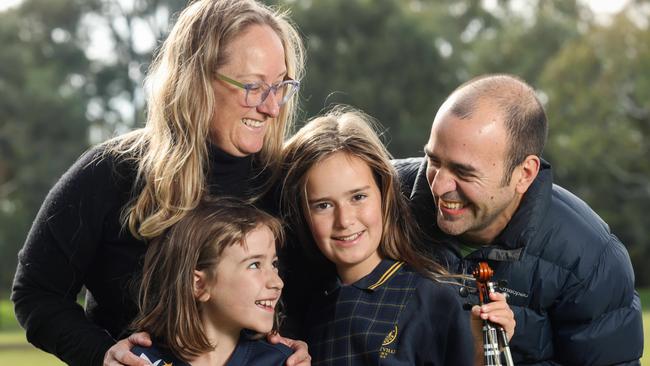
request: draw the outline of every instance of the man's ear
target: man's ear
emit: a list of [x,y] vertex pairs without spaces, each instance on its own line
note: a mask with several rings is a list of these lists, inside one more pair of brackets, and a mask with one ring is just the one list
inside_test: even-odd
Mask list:
[[210,298],[210,294],[207,287],[207,276],[204,271],[194,270],[194,275],[193,288],[194,296],[197,301],[204,302],[208,301]]
[[539,157],[535,155],[528,155],[523,162],[518,168],[519,173],[515,188],[518,193],[523,195],[526,192],[537,176],[541,165],[541,161]]

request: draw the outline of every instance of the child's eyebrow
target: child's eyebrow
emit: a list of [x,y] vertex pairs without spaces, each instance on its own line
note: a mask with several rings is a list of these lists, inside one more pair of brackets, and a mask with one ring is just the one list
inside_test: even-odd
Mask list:
[[257,259],[265,259],[266,257],[266,255],[262,254],[255,254],[246,257],[239,262],[246,262],[250,260]]
[[[370,189],[370,185],[366,185],[366,186],[355,188],[351,190],[344,192],[344,195],[350,195]],[[329,197],[319,197],[315,198],[310,198],[306,201],[310,204],[318,202],[329,199]]]
[[365,186],[351,190],[345,193],[349,194],[353,194],[356,193],[370,189],[370,185],[367,185]]
[[[267,255],[263,254],[255,254],[248,256],[241,260],[240,263],[246,262],[250,260],[256,259],[259,260],[263,260],[267,258]],[[277,254],[275,254],[272,259],[277,259],[279,258]]]

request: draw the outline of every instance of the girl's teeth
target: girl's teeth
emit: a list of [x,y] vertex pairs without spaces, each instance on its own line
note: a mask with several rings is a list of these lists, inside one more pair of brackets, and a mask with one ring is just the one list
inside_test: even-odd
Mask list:
[[266,307],[272,307],[272,301],[270,300],[259,300],[254,302],[258,305],[260,305]]
[[344,237],[340,237],[336,238],[337,240],[346,241],[350,241],[355,239],[361,235],[361,233],[357,233]]

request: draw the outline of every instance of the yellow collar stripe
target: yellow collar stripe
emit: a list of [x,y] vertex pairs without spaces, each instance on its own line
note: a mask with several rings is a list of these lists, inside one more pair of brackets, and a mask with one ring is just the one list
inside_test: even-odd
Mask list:
[[398,261],[393,264],[380,278],[376,283],[367,288],[373,290],[380,286],[393,276],[399,269],[400,267],[404,265],[404,261]]

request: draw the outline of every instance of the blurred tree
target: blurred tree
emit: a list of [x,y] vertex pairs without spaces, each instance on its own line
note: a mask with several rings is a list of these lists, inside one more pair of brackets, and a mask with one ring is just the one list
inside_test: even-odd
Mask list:
[[[324,2],[285,0],[279,4],[291,7],[293,18],[303,32],[308,51],[307,75],[303,81],[302,95],[305,99],[305,117],[311,117],[331,104],[340,103],[349,104],[362,109],[379,120],[388,130],[390,151],[397,156],[420,155],[427,131],[438,107],[454,88],[474,75],[490,71],[508,70],[513,73],[536,76],[546,61],[545,52],[555,53],[568,35],[576,34],[576,15],[580,8],[573,2],[558,1],[540,2],[527,14],[509,10],[509,1],[499,0],[494,9],[488,9],[480,2],[457,0],[428,1],[420,0],[401,1],[395,0],[333,0]],[[518,54],[523,49],[527,50],[526,58]],[[548,44],[540,47],[539,40],[544,40]],[[539,12],[541,21],[535,21]]]
[[[0,254],[0,294],[8,291],[15,266],[17,252],[22,245],[30,225],[48,190],[58,178],[90,144],[101,141],[130,128],[142,121],[144,102],[141,85],[144,73],[157,40],[167,33],[170,16],[186,3],[182,0],[134,1],[130,3],[116,0],[24,0],[19,6],[0,13],[0,44],[4,45],[0,58]],[[140,34],[140,41],[136,41],[134,34]]]
[[91,139],[95,142],[103,141],[115,135],[143,125],[145,101],[143,87],[143,80],[155,49],[164,38],[175,18],[176,13],[186,4],[187,0],[134,0],[130,1],[110,0],[91,0],[85,7],[78,31],[88,35],[83,46],[92,63],[91,71],[86,85],[91,97],[87,110],[92,129]]
[[637,284],[650,285],[650,268],[645,263],[650,254],[650,216],[645,212],[650,205],[650,107],[650,82],[647,77],[650,73],[650,33],[647,27],[647,19],[639,24],[624,13],[620,13],[611,25],[590,27],[584,36],[567,43],[557,55],[546,66],[540,81],[540,86],[548,97],[548,111],[551,121],[551,130],[547,152],[550,159],[554,163],[557,180],[589,203],[606,220],[628,248],[637,274]]
[[21,246],[30,224],[47,191],[56,179],[87,145],[87,122],[85,116],[85,105],[88,99],[83,90],[83,78],[89,66],[84,54],[75,39],[75,26],[80,18],[79,5],[70,0],[54,0],[40,3],[26,2],[22,7],[0,13],[0,44],[4,45],[0,58],[0,251],[0,259],[0,292],[5,292],[9,287],[16,261],[16,253]]
[[423,131],[428,131],[436,109],[448,91],[457,81],[453,74],[454,66],[442,57],[436,45],[436,40],[400,0],[332,0],[292,2],[292,17],[302,31],[307,48],[308,57],[307,72],[301,93],[304,99],[305,117],[313,117],[331,104],[342,103],[358,107],[379,120],[388,130],[388,147],[396,156],[421,155],[424,142]]
[[472,47],[468,48],[463,58],[467,65],[469,75],[473,77],[485,73],[507,73],[517,75],[533,85],[535,85],[546,64],[566,44],[580,35],[579,28],[592,19],[588,9],[577,1],[551,0],[547,1],[531,2],[531,6],[526,8],[514,7],[517,3],[509,1],[501,1],[501,6],[493,8],[492,12],[496,20],[491,27],[486,27],[473,38]]

